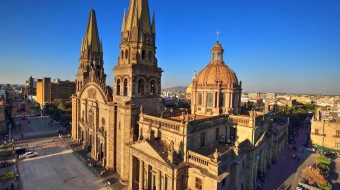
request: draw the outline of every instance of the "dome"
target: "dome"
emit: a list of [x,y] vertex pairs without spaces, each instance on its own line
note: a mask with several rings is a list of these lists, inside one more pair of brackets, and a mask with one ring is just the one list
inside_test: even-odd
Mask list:
[[196,81],[198,85],[213,85],[220,84],[224,85],[233,84],[238,84],[238,80],[236,75],[233,70],[223,63],[223,53],[224,51],[220,43],[217,41],[211,51],[211,60],[209,64],[202,70],[201,71],[196,78]]
[[198,85],[208,85],[220,83],[223,85],[224,84],[237,84],[238,80],[236,75],[232,69],[231,69],[223,63],[211,63],[203,69],[198,75],[196,79]]
[[191,95],[192,91],[192,84],[191,84],[187,87],[186,92],[186,93],[190,93]]

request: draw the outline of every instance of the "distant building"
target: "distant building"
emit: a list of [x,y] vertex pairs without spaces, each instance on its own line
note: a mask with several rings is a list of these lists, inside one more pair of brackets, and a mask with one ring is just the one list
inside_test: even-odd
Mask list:
[[26,97],[31,96],[35,96],[36,94],[36,82],[32,76],[30,76],[28,80],[26,80],[25,90],[24,92]]
[[41,79],[37,79],[37,86],[36,93],[37,101],[40,105],[44,105],[45,102],[50,102],[52,101],[51,96],[51,78],[45,77]]
[[6,95],[6,91],[4,90],[0,90],[0,99],[1,97],[3,101],[6,102],[6,97],[7,99]]
[[61,81],[59,78],[58,80],[54,80],[51,84],[51,97],[52,101],[56,99],[61,99],[66,100],[71,99],[72,94],[74,94],[76,90],[76,85],[74,81],[68,81],[70,80]]
[[0,97],[0,134],[3,135],[4,135],[6,131],[6,127],[5,112],[5,104],[4,100]]
[[66,80],[67,81],[61,81],[60,79],[56,79],[51,82],[51,78],[47,77],[45,77],[41,79],[37,79],[37,91],[36,96],[37,102],[41,105],[42,105],[46,102],[51,102],[57,99],[69,100],[73,93],[74,94],[76,89],[76,85],[75,82],[70,81]]
[[312,119],[311,124],[311,142],[313,145],[317,145],[333,149],[340,150],[340,119],[339,114],[332,114],[328,112],[321,111],[321,109],[319,108]]
[[265,113],[268,113],[268,111],[275,112],[279,110],[277,109],[281,106],[291,107],[296,104],[296,100],[277,99],[265,99]]
[[276,97],[276,93],[267,93],[266,96],[266,98],[271,99],[275,99]]

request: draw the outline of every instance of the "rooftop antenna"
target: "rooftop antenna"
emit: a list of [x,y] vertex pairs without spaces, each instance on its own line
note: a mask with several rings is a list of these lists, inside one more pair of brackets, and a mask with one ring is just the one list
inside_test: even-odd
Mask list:
[[217,41],[219,41],[219,33],[220,35],[219,29],[216,34],[217,36]]

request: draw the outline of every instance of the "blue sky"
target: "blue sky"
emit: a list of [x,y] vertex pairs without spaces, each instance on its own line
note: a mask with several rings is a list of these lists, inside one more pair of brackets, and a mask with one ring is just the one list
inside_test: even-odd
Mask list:
[[[217,29],[221,33],[219,39],[225,50],[224,59],[226,64],[235,71],[239,79],[243,81],[243,91],[259,91],[330,94],[340,94],[340,0],[197,0],[193,1],[183,0],[162,1],[158,0],[149,0],[150,12],[156,10],[157,42],[157,56],[159,65],[164,71],[162,79],[163,87],[182,86],[189,85],[195,68],[199,71],[209,63],[211,49],[215,43]],[[81,39],[84,34],[93,0],[1,0],[0,5],[1,40],[0,51],[1,64],[0,73],[0,83],[16,83],[23,84],[30,75],[34,77],[48,77],[74,80],[78,68],[80,52]],[[129,0],[94,0],[94,7],[96,11],[99,33],[103,41],[105,71],[108,76],[107,80],[109,85],[113,85],[113,73],[112,68],[116,65],[119,54],[120,32],[124,8],[128,8]]]

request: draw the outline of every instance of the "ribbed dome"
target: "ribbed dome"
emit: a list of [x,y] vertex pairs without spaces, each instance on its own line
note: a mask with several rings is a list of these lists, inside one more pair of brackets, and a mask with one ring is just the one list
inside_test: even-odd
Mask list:
[[211,56],[212,54],[211,60],[208,66],[205,67],[198,75],[196,79],[198,85],[213,85],[220,84],[224,85],[231,84],[238,84],[238,80],[236,75],[233,70],[228,67],[228,66],[224,64],[223,57],[223,52],[224,52],[223,48],[219,42],[217,41],[213,47],[211,51]]
[[236,75],[233,70],[228,67],[224,63],[212,62],[201,71],[198,75],[196,79],[198,85],[208,85],[220,83],[223,85],[224,84],[237,84],[238,80]]

